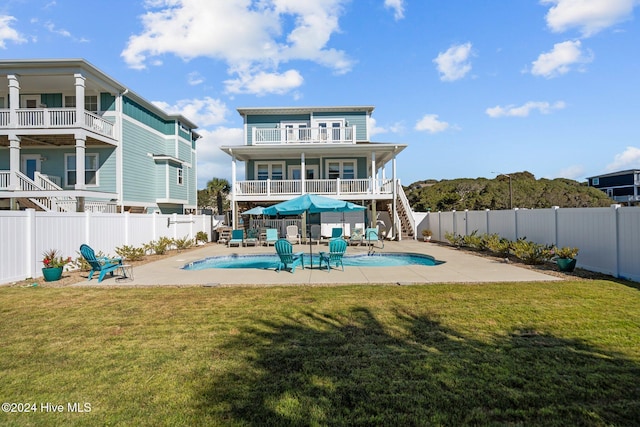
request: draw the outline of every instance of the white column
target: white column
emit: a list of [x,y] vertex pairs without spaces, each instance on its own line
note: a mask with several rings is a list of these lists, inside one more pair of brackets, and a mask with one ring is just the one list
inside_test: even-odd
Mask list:
[[85,124],[84,118],[85,104],[84,100],[85,98],[85,78],[80,74],[74,74],[75,80],[76,111],[76,125],[81,126]]
[[20,90],[19,81],[16,75],[8,75],[9,97],[10,121],[10,127],[16,128],[18,124],[17,109],[20,107],[19,102],[19,96]]
[[301,152],[301,194],[305,194],[306,192],[305,183],[306,175],[306,171],[305,154]]
[[231,197],[232,219],[231,224],[233,228],[237,228],[236,219],[236,211],[237,213],[235,196],[236,194],[236,165],[237,159],[232,153],[232,180],[231,187],[232,185],[231,193]]
[[76,136],[76,143],[75,147],[76,151],[76,179],[75,190],[83,190],[86,188],[85,177],[85,140],[77,135]]
[[9,134],[9,148],[10,170],[10,175],[9,190],[19,190],[19,184],[18,180],[17,173],[20,169],[20,138],[14,134]]
[[373,194],[377,194],[378,190],[377,185],[378,185],[377,180],[376,159],[376,156],[374,151],[371,154],[371,177],[373,182],[372,191],[373,189]]
[[392,220],[393,226],[393,235],[396,240],[401,241],[401,231],[399,225],[396,220],[397,214],[396,216],[397,210],[397,194],[396,171],[396,159],[395,154],[392,160],[392,204],[393,216]]

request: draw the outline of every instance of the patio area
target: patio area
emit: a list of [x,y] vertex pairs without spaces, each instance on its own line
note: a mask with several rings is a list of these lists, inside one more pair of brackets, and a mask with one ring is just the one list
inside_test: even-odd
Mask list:
[[[262,254],[276,254],[273,247],[228,247],[222,244],[211,244],[199,249],[189,251],[136,267],[133,280],[116,282],[115,278],[107,278],[99,285],[96,280],[80,282],[72,286],[172,286],[246,286],[384,284],[406,285],[430,283],[476,283],[499,282],[555,281],[560,278],[497,260],[473,255],[448,246],[411,240],[385,242],[384,249],[376,249],[376,253],[414,253],[428,255],[443,263],[436,266],[426,266],[414,265],[398,267],[345,267],[345,271],[334,270],[329,273],[326,269],[320,271],[314,261],[314,268],[297,269],[293,274],[287,271],[276,272],[272,269],[210,269],[195,271],[182,270],[182,267],[188,263],[215,256]],[[367,254],[366,246],[348,246],[346,255]],[[313,245],[313,254],[327,250],[327,245]],[[309,245],[294,245],[294,251],[309,252]]]

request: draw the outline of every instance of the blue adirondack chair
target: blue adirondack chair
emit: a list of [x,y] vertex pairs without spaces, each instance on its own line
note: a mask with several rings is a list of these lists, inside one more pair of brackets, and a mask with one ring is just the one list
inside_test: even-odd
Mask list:
[[343,239],[334,239],[329,242],[329,252],[320,252],[320,269],[322,269],[323,263],[326,263],[327,268],[330,273],[331,269],[331,265],[333,262],[337,268],[339,264],[342,268],[342,271],[344,271],[343,261],[342,260],[347,248],[347,242]]
[[227,246],[230,247],[234,245],[236,245],[239,247],[243,245],[244,241],[244,230],[238,229],[234,229],[233,231],[232,229],[231,239],[228,241]]
[[278,239],[278,233],[277,229],[266,229],[265,234],[266,232],[265,240],[266,246],[268,246],[272,244],[275,245],[275,244]]
[[292,273],[295,272],[296,265],[301,265],[304,270],[304,265],[303,252],[293,253],[293,246],[288,240],[284,239],[280,239],[275,242],[275,248],[278,255],[280,259],[280,261],[276,270],[278,272],[282,269],[286,269],[290,268]]
[[94,273],[99,272],[98,282],[102,281],[107,273],[110,273],[113,277],[114,271],[122,266],[122,259],[118,258],[96,257],[94,250],[86,244],[82,244],[80,247],[81,254],[91,267],[87,280],[91,280]]
[[342,237],[343,232],[342,228],[338,227],[334,227],[333,229],[332,227],[332,232],[331,239],[334,239]]

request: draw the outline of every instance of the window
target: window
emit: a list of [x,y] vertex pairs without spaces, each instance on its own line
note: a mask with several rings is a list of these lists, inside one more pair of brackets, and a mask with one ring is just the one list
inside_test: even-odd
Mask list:
[[284,162],[276,162],[274,163],[256,163],[255,168],[255,175],[257,180],[265,180],[269,179],[274,180],[284,180]]
[[335,179],[339,178],[344,179],[356,179],[356,166],[355,161],[347,161],[343,160],[341,161],[327,161],[327,175],[329,179]]
[[[98,153],[87,153],[85,156],[85,185],[90,186],[98,186],[98,178],[97,174],[98,170]],[[67,154],[65,157],[65,170],[66,186],[73,186],[77,183],[76,168],[76,156],[73,154]]]
[[599,184],[599,178],[593,178],[592,181],[592,185],[594,186],[598,186]]
[[183,168],[181,165],[177,170],[177,183],[178,185],[182,185],[184,184],[183,175]]
[[[85,96],[85,110],[94,112],[98,111],[97,99],[98,99],[96,95]],[[65,107],[69,108],[76,107],[76,96],[64,96],[64,103]]]

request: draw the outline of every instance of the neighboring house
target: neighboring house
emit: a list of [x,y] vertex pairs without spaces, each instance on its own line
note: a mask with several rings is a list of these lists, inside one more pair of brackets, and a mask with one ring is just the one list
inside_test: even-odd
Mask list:
[[[370,142],[372,106],[329,106],[325,107],[287,107],[241,108],[237,110],[244,120],[244,145],[224,146],[220,148],[232,157],[232,182],[231,201],[233,225],[237,227],[240,214],[249,207],[259,205],[268,206],[307,193],[313,193],[349,201],[365,205],[369,209],[358,218],[349,221],[374,226],[384,224],[387,234],[397,238],[414,236],[415,226],[410,208],[396,174],[396,155],[406,148],[406,144]],[[324,214],[309,218],[309,224],[340,222],[339,214]],[[244,162],[246,179],[238,179],[236,170],[238,161]],[[391,164],[391,176],[386,176],[385,165]]]
[[0,209],[17,209],[34,208],[38,210],[65,211],[144,212],[183,213],[197,208],[196,155],[196,125],[181,115],[167,114],[83,59],[54,59],[50,60],[0,60],[0,78],[8,84],[0,86]]
[[640,170],[636,169],[631,169],[612,173],[595,176],[588,178],[588,185],[601,190],[617,202],[631,204],[640,202]]

